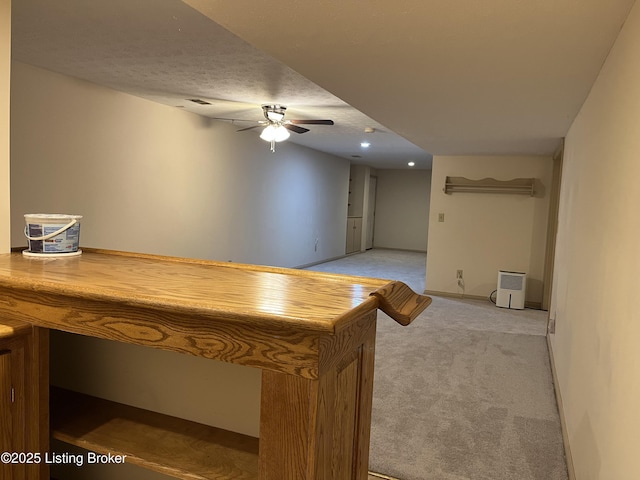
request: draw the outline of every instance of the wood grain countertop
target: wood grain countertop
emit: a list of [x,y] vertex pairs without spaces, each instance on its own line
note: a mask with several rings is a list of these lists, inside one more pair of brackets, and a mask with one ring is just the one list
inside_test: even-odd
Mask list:
[[[0,255],[0,290],[6,289],[84,299],[137,305],[159,310],[185,313],[229,320],[276,323],[283,325],[295,325],[298,329],[333,332],[351,317],[380,307],[393,317],[401,316],[406,324],[431,302],[429,298],[414,293],[404,283],[387,280],[291,269],[101,250],[85,251],[82,255],[66,258],[26,257],[18,253]],[[401,302],[411,298],[409,308]]]
[[4,324],[7,331],[24,324],[185,353],[203,357],[290,373],[308,378],[316,378],[323,367],[323,353],[343,349],[344,332],[357,331],[363,322],[375,322],[375,309],[381,309],[403,326],[408,324],[432,302],[429,297],[417,294],[402,282],[290,269],[112,251],[84,249],[82,255],[64,258],[26,257],[20,253],[0,254],[0,328]]

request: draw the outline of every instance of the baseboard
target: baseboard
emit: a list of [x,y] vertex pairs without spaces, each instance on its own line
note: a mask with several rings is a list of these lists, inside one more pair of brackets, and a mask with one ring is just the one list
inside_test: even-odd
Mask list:
[[539,310],[544,310],[542,307],[542,303],[540,302],[535,302],[525,301],[525,308],[527,308]]
[[482,296],[463,294],[448,292],[437,291],[429,290],[425,290],[423,294],[428,295],[443,297],[463,299],[485,300],[489,300],[487,296]]
[[549,358],[551,369],[553,385],[559,413],[562,433],[569,480],[576,480],[568,434],[566,423],[566,419],[564,413],[564,409],[556,371],[552,345],[550,335],[546,336],[549,354]]
[[370,471],[368,472],[369,480],[375,479],[394,480],[400,480],[395,477],[393,477],[386,475]]
[[[455,293],[429,290],[425,290],[423,294],[428,295],[453,298],[464,299],[485,300],[489,300],[489,296],[484,296],[464,294]],[[525,301],[525,308],[541,310],[541,302],[535,302]]]
[[401,248],[386,247],[376,246],[374,245],[371,249],[367,249],[366,251],[375,250],[380,250],[397,251],[408,252],[425,254],[428,252],[425,250],[405,249]]
[[288,268],[298,269],[302,269],[311,267],[317,265],[341,259],[346,257],[350,255],[348,254],[346,255],[342,255],[326,259],[321,260],[307,264],[290,267]]

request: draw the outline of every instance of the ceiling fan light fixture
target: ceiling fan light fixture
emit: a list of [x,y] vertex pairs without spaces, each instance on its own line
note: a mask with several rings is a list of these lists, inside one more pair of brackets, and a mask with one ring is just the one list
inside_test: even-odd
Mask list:
[[285,127],[281,125],[269,125],[261,132],[260,138],[266,141],[271,142],[281,142],[288,139],[290,135],[289,131]]
[[274,122],[278,123],[283,121],[285,115],[286,107],[280,105],[274,104],[276,105],[262,105],[264,115],[270,122]]
[[283,120],[284,116],[284,112],[280,111],[276,111],[270,110],[272,111],[267,111],[266,114],[267,119],[273,122],[280,122]]

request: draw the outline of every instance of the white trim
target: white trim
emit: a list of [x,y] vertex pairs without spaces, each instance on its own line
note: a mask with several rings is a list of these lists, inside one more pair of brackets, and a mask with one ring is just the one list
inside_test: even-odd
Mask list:
[[551,339],[549,334],[546,336],[553,383],[560,420],[565,453],[565,457],[568,473],[568,480],[576,480],[568,434],[562,399],[556,372]]

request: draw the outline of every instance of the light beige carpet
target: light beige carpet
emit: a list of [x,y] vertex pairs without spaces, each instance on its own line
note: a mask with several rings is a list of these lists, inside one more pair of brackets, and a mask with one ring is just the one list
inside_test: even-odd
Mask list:
[[[558,413],[552,383],[545,336],[546,312],[531,310],[520,311],[500,309],[488,301],[433,297],[433,304],[408,327],[401,327],[384,314],[379,314],[374,385],[370,470],[403,480],[567,480],[567,473]],[[373,250],[310,268],[318,270],[403,280],[419,292],[424,290],[426,256],[421,253]]]

